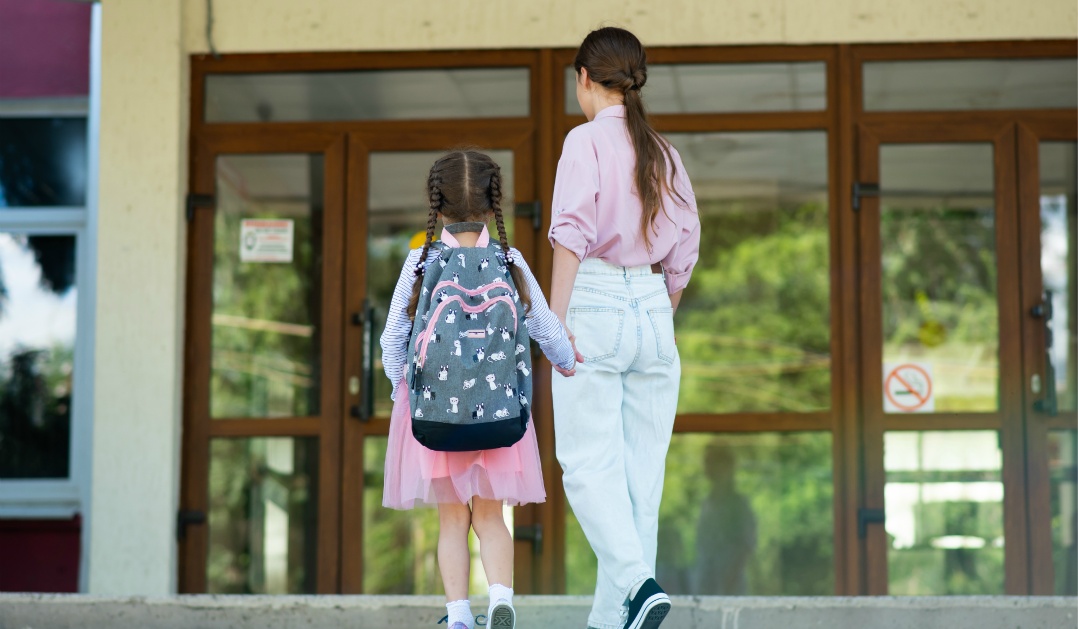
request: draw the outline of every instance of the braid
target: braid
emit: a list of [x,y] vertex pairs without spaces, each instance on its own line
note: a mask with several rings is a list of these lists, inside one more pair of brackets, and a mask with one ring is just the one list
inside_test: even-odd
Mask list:
[[439,164],[435,163],[428,178],[428,188],[429,210],[425,241],[419,259],[415,268],[415,280],[411,298],[409,302],[407,311],[410,318],[414,319],[417,309],[423,281],[423,271],[433,239],[439,213],[445,201],[441,191],[441,178],[437,170]]
[[516,264],[510,250],[504,224],[503,212],[500,205],[502,197],[500,168],[495,162],[491,161],[494,170],[490,178],[489,189],[491,208],[494,215],[500,242],[505,259],[520,299],[525,308],[525,312],[530,311],[531,305],[530,292],[523,272]]

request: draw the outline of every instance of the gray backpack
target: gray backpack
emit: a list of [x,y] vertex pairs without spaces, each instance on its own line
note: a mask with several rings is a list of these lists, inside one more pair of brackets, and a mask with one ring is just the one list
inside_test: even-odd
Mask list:
[[425,272],[409,345],[410,368],[407,379],[412,415],[412,433],[420,444],[435,451],[473,451],[512,446],[524,436],[529,418],[532,391],[530,342],[523,309],[500,247],[495,241],[486,247],[450,248],[440,241],[433,243],[427,256],[439,256]]

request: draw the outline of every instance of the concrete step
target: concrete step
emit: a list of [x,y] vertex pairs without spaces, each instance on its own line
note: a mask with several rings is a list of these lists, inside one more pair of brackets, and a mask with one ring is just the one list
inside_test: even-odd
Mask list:
[[[228,596],[200,595],[153,598],[114,598],[88,595],[0,594],[0,629],[426,629],[446,628],[438,623],[445,612],[443,597],[430,596]],[[1066,597],[830,597],[808,598],[772,597],[697,597],[677,596],[673,598],[673,609],[661,629],[1070,629],[1078,626],[1078,599]],[[566,596],[517,596],[518,629],[584,629],[591,602],[590,597]],[[485,612],[486,600],[472,600],[475,613]]]

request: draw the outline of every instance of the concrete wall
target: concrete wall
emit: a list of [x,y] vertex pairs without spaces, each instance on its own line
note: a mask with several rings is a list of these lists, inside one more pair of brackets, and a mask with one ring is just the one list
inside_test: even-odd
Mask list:
[[183,319],[184,225],[181,199],[186,190],[187,62],[181,44],[182,6],[180,0],[107,0],[102,9],[101,93],[94,427],[88,588],[92,593],[161,594],[176,591],[175,520],[177,502]]
[[[1072,0],[730,0],[719,2],[706,0],[539,0],[535,2],[414,0],[383,2],[347,0],[214,0],[215,43],[218,51],[243,52],[318,50],[369,50],[574,47],[588,31],[604,23],[629,27],[648,45],[808,44],[817,43],[1073,38],[1078,36],[1078,5]],[[202,0],[186,0],[185,39],[188,51],[206,52],[206,3]]]
[[[179,467],[183,320],[184,224],[181,206],[186,187],[187,55],[207,51],[205,0],[106,0],[102,6],[103,29],[100,175],[92,497],[88,591],[106,594],[164,594],[175,591],[176,563],[174,533]],[[575,46],[585,32],[605,22],[630,27],[649,45],[671,45],[1066,38],[1078,37],[1078,12],[1074,0],[902,0],[728,0],[551,0],[546,2],[411,0],[380,2],[353,0],[215,0],[215,39],[218,52],[426,49]]]

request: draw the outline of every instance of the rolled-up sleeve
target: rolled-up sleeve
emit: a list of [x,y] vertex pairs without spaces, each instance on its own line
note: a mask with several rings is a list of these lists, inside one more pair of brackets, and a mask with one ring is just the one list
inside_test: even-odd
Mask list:
[[684,167],[680,165],[675,185],[677,190],[687,202],[684,207],[679,206],[676,211],[680,231],[676,245],[663,261],[668,292],[672,294],[684,289],[687,285],[699,257],[700,237],[700,222],[694,193]]
[[570,132],[566,137],[557,170],[553,196],[551,226],[548,235],[551,245],[558,243],[573,252],[582,261],[596,244],[597,204],[599,185],[599,173],[596,153],[590,139],[577,128]]

